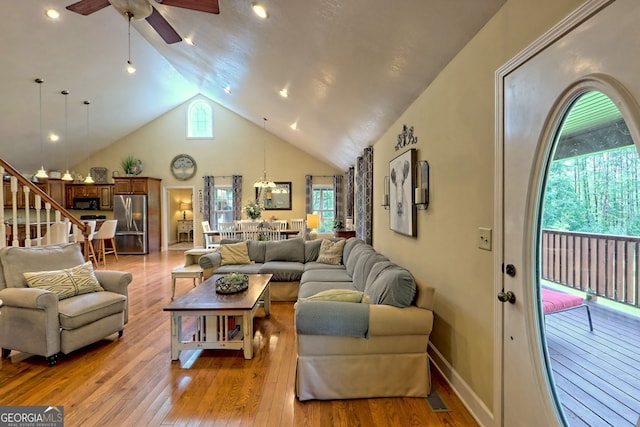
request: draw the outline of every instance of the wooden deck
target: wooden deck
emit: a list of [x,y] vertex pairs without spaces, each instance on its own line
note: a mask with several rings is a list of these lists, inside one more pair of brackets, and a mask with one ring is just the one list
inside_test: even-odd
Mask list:
[[635,427],[640,424],[640,318],[605,307],[595,302],[589,302],[595,331],[589,332],[586,309],[581,308],[546,316],[546,339],[556,390],[567,420],[570,427],[595,426]]

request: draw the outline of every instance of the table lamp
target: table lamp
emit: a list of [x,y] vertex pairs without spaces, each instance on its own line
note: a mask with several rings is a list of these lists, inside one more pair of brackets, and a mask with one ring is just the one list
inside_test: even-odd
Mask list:
[[183,220],[186,220],[186,212],[187,210],[191,210],[191,203],[187,202],[180,202],[179,209],[183,211]]
[[307,222],[307,228],[309,228],[310,229],[309,236],[311,240],[315,240],[317,237],[317,232],[315,229],[320,227],[320,216],[317,214],[307,214],[306,220]]

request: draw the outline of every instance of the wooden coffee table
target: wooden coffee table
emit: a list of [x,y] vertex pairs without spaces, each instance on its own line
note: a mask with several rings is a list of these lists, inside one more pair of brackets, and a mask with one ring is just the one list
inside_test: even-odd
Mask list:
[[[215,281],[224,275],[214,275],[195,288],[171,302],[163,311],[171,312],[171,360],[179,360],[180,350],[195,349],[243,349],[245,359],[251,359],[253,355],[253,319],[258,308],[263,305],[266,316],[270,315],[270,293],[269,286],[272,274],[248,274],[249,279],[247,290],[234,294],[218,294],[215,290]],[[183,336],[182,318],[186,316],[195,317],[195,329],[190,340],[185,340]]]

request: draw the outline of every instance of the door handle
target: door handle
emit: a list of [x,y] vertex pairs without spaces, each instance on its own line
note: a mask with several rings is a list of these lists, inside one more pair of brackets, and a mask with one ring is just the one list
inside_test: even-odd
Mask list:
[[502,291],[498,293],[498,300],[504,303],[507,302],[512,303],[510,304],[515,304],[516,300],[516,298],[515,294],[511,291],[507,291],[507,292]]

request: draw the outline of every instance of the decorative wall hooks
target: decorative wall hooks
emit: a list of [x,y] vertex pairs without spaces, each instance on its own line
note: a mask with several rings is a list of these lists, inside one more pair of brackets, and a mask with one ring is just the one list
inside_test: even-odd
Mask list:
[[418,161],[416,167],[416,185],[414,197],[414,202],[417,209],[424,210],[428,209],[429,203],[429,191],[430,193],[429,184],[429,165],[427,161]]
[[397,137],[397,143],[395,147],[395,151],[397,151],[405,146],[413,144],[417,144],[418,138],[413,135],[414,130],[413,126],[407,128],[407,125],[403,125],[403,129],[401,133]]

